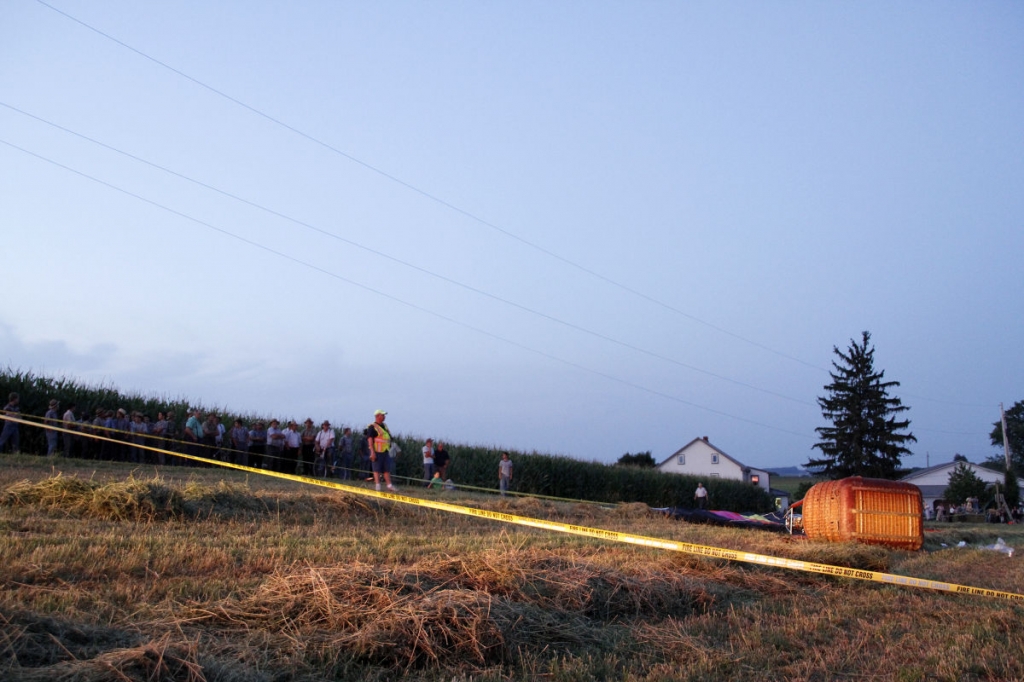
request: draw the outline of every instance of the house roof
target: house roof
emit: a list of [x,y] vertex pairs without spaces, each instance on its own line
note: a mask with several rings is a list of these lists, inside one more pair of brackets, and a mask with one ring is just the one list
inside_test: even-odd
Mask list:
[[[709,442],[706,438],[699,437],[692,440],[682,447],[667,457],[656,466],[659,468],[680,454],[695,443],[702,442],[706,444],[719,454],[735,464],[746,472],[753,468],[746,465],[726,453],[721,449]],[[757,471],[761,471],[759,468]]]
[[[940,471],[947,468],[952,469],[962,462],[954,460],[953,461],[918,470],[901,478],[900,480],[911,482],[915,479],[923,477]],[[1002,472],[985,467],[968,461],[969,462],[963,462],[974,470],[980,470],[985,473],[994,473],[1003,476]]]

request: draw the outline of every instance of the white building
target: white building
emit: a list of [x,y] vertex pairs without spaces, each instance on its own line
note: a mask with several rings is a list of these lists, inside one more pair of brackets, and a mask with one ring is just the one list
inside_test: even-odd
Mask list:
[[681,448],[656,466],[661,472],[680,474],[711,479],[717,478],[741,481],[756,485],[771,493],[769,475],[767,471],[746,466],[710,443],[706,437],[697,438]]
[[[961,462],[955,461],[939,465],[917,471],[902,478],[901,481],[913,484],[921,489],[924,506],[934,508],[937,501],[944,499],[944,492],[948,484],[950,475]],[[969,462],[963,462],[980,479],[988,484],[998,483],[1002,487],[1004,480],[1004,474]]]

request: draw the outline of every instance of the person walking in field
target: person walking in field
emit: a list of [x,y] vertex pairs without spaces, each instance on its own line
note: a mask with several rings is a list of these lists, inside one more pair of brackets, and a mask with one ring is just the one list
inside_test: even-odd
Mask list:
[[513,472],[513,464],[507,452],[502,452],[499,464],[499,482],[500,494],[504,497],[512,480]]
[[390,471],[389,454],[391,447],[392,436],[385,422],[386,412],[382,410],[377,410],[374,415],[374,422],[368,425],[364,432],[370,455],[371,466],[376,490],[381,491],[381,485],[380,480],[383,475],[388,491],[397,492],[397,490],[392,484]]
[[707,507],[708,497],[708,493],[702,483],[698,483],[694,496],[695,503],[697,508],[702,510]]

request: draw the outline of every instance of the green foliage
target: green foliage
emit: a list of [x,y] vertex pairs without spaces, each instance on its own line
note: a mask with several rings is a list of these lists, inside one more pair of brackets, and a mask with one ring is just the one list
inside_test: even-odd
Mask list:
[[618,465],[629,466],[635,466],[647,468],[655,468],[657,464],[650,451],[646,451],[633,454],[627,452],[621,456],[617,462]]
[[[1007,427],[1007,437],[1010,453],[1011,462],[1018,472],[1024,471],[1024,401],[1018,401],[1009,409],[1004,411]],[[992,445],[1002,449],[1004,445],[1003,438],[1003,433],[1001,421],[996,421],[990,436]],[[999,456],[999,460],[1005,463],[1005,456]]]
[[[0,396],[5,404],[9,392],[19,392],[21,416],[28,421],[38,421],[47,412],[49,399],[55,398],[59,401],[61,415],[73,403],[77,406],[75,412],[79,420],[86,418],[91,420],[98,408],[111,409],[124,408],[129,414],[136,410],[155,420],[157,412],[165,412],[172,416],[180,434],[188,415],[189,407],[198,405],[184,398],[159,398],[133,393],[125,393],[110,385],[87,386],[67,377],[45,377],[7,367],[0,370]],[[29,454],[44,454],[46,450],[45,430],[22,425],[20,429],[20,451]],[[218,414],[229,429],[235,418],[241,418],[246,424],[260,419],[269,423],[269,417],[231,413],[221,408],[200,406],[202,413],[213,412]]]
[[[459,486],[497,489],[498,465],[502,451],[509,452],[515,471],[512,490],[521,493],[614,503],[642,502],[654,507],[693,507],[693,497],[698,481],[696,477],[664,473],[647,467],[609,465],[563,457],[466,445],[446,444],[452,460],[447,474]],[[708,490],[712,508],[741,512],[767,512],[773,509],[772,500],[762,488],[747,483],[718,479],[701,479]],[[418,481],[422,479],[422,462],[421,451],[425,439],[395,436],[402,451],[397,461],[396,475]]]
[[960,462],[950,474],[947,487],[943,495],[945,499],[957,505],[965,503],[968,497],[984,497],[987,484],[977,476],[972,468],[966,462]]
[[870,333],[864,330],[860,344],[852,340],[847,355],[834,346],[834,353],[840,361],[833,361],[832,383],[824,387],[829,395],[818,399],[823,415],[833,426],[816,428],[821,440],[812,447],[821,450],[822,458],[807,461],[808,468],[822,469],[826,477],[836,479],[859,475],[878,478],[896,478],[902,456],[911,452],[904,444],[917,441],[913,434],[901,432],[909,427],[909,420],[897,420],[897,416],[909,409],[897,398],[888,396],[889,389],[899,386],[899,382],[884,380],[884,371],[874,371],[874,347],[869,348]]
[[1007,505],[1012,509],[1020,504],[1020,489],[1018,477],[1012,469],[1005,472],[1004,485],[1004,495]]
[[811,488],[820,481],[815,479],[809,479],[801,483],[791,497],[791,502],[795,502],[803,499]]

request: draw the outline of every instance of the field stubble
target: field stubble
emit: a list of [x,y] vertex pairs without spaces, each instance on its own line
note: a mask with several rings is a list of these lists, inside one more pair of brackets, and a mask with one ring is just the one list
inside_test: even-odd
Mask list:
[[[1024,680],[1024,641],[1019,626],[1024,607],[1006,601],[884,586],[613,544],[414,508],[291,483],[211,469],[131,469],[119,465],[11,457],[0,462],[0,678],[11,680],[379,680],[403,678],[430,680],[738,680],[749,679]],[[1021,557],[955,546],[962,538],[977,547],[1003,537],[1017,548],[1024,537],[1014,526],[948,526],[928,534],[925,551],[912,553],[848,544],[819,543],[756,531],[693,526],[650,514],[640,503],[613,508],[467,496],[456,499],[487,508],[708,545],[1012,591],[1024,584]]]

